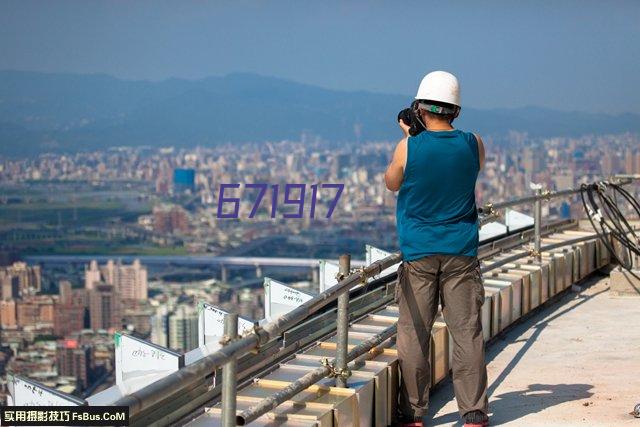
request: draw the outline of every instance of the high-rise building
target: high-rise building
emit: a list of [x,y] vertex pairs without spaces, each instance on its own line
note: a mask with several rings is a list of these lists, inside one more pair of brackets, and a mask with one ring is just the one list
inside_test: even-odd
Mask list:
[[80,345],[76,339],[65,339],[57,343],[56,354],[56,359],[58,371],[58,375],[63,376],[76,377],[77,390],[83,390],[90,385],[92,380],[93,366],[93,357],[91,345],[87,344]]
[[93,288],[94,283],[97,283],[101,281],[101,274],[96,260],[92,260],[89,265],[85,270],[85,289],[89,290]]
[[540,154],[537,149],[530,147],[525,147],[522,152],[522,164],[523,170],[528,176],[532,176],[540,170],[541,164],[541,158]]
[[71,302],[72,296],[72,285],[69,281],[65,280],[61,280],[59,283],[59,303],[62,304],[68,304]]
[[89,301],[90,325],[93,330],[103,329],[107,330],[112,329],[120,329],[122,326],[122,322],[119,297],[115,291],[114,286],[104,283],[94,283],[93,288],[89,292]]
[[134,307],[132,308],[125,308],[123,311],[123,324],[127,330],[133,330],[138,334],[146,337],[151,333],[153,313],[149,308]]
[[173,173],[173,185],[174,193],[177,194],[187,191],[193,192],[195,189],[195,170],[188,168],[176,168]]
[[74,332],[81,331],[84,327],[85,308],[81,306],[69,305],[57,306],[54,317],[54,334],[57,336],[64,336]]
[[8,329],[9,328],[14,328],[17,326],[16,305],[15,300],[0,300],[0,328]]
[[601,158],[601,172],[604,177],[608,177],[614,174],[617,168],[616,157],[609,152],[605,152]]
[[164,347],[168,347],[168,337],[169,325],[168,321],[169,317],[169,310],[167,305],[161,305],[156,309],[156,313],[152,316],[151,323],[151,341],[156,344]]
[[340,153],[335,156],[331,165],[331,175],[340,179],[345,178],[348,174],[348,170],[350,166],[352,157],[349,153]]
[[168,340],[169,348],[180,351],[190,351],[198,346],[198,316],[196,311],[193,307],[186,305],[179,305],[175,311],[169,316],[168,325],[169,323]]
[[147,269],[141,265],[140,261],[136,259],[131,265],[123,265],[120,263],[115,263],[111,259],[104,265],[100,267],[94,259],[85,270],[85,288],[91,290],[96,282],[103,282],[113,286],[121,299],[126,300],[146,300],[148,295]]
[[16,301],[17,325],[21,327],[32,326],[50,325],[52,328],[54,321],[54,302],[52,296],[42,295],[30,296]]
[[147,270],[141,265],[140,261],[136,259],[131,266],[116,265],[107,263],[107,267],[111,270],[109,275],[113,280],[106,282],[114,285],[119,296],[124,300],[146,300],[148,296]]
[[189,225],[188,216],[186,210],[180,206],[176,205],[161,205],[154,207],[153,211],[154,223],[153,222],[154,231],[165,234],[172,233],[186,233],[189,229]]
[[12,265],[4,267],[0,267],[0,283],[4,284],[8,280],[15,280],[17,277],[20,296],[29,295],[34,295],[41,291],[41,270],[39,266],[29,266],[23,262],[14,262]]
[[628,174],[633,174],[635,170],[634,157],[633,151],[629,148],[628,148],[625,153],[625,170],[624,172]]
[[0,285],[0,289],[2,300],[16,299],[20,297],[20,291],[19,278],[16,276],[6,275],[1,279]]

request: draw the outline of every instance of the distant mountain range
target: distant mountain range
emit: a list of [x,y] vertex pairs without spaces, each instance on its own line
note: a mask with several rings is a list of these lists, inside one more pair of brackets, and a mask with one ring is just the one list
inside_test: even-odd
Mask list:
[[[52,74],[16,71],[0,71],[0,155],[29,155],[47,151],[75,151],[126,145],[178,146],[185,147],[232,142],[299,139],[302,133],[335,142],[396,139],[400,136],[396,121],[397,112],[411,102],[411,97],[363,92],[335,91],[275,78],[243,73],[197,80],[170,79],[158,82],[122,80],[105,75]],[[482,110],[465,108],[455,125],[487,135],[501,136],[512,130],[526,132],[533,136],[575,136],[585,134],[640,132],[640,114],[603,115],[578,112],[562,112],[536,107]]]

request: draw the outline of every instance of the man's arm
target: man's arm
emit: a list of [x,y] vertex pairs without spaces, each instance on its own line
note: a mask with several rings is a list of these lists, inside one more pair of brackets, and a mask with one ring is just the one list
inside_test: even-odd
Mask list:
[[407,138],[405,137],[396,146],[391,162],[387,168],[385,175],[385,183],[388,190],[397,191],[399,190],[403,180],[403,176],[407,157]]
[[473,134],[476,138],[478,147],[479,159],[479,167],[481,171],[484,167],[485,163],[485,151],[484,144],[481,138],[478,134]]

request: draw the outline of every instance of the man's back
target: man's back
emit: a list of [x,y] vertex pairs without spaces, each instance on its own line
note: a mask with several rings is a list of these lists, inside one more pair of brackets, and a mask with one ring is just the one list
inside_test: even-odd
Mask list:
[[417,136],[408,139],[407,148],[407,157],[403,180],[398,196],[398,231],[401,251],[405,260],[411,260],[434,254],[445,254],[475,256],[477,252],[478,239],[477,218],[474,190],[477,176],[480,168],[478,142],[473,134],[454,129],[449,131],[425,131]]
[[[392,160],[385,173],[385,184],[390,191],[399,191],[396,211],[400,248],[404,259],[399,267],[396,294],[399,310],[397,345],[401,377],[398,425],[405,427],[423,426],[422,418],[428,414],[429,390],[431,382],[430,348],[431,330],[440,306],[453,343],[452,356],[453,384],[459,411],[467,427],[483,427],[488,425],[487,375],[484,360],[484,338],[482,333],[481,310],[485,298],[478,256],[478,219],[475,200],[475,182],[484,161],[484,146],[480,137],[453,128],[452,122],[460,113],[460,92],[457,77],[443,71],[433,71],[423,78],[410,111],[408,124],[399,114],[399,124],[405,136],[397,145]],[[414,120],[421,125],[422,132],[410,137],[419,128]]]

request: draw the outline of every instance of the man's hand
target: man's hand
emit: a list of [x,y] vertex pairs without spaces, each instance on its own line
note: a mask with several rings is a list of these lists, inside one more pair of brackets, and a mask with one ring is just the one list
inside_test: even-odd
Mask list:
[[410,136],[409,132],[410,126],[406,124],[405,124],[403,120],[399,120],[398,123],[403,133],[403,137],[406,138]]

